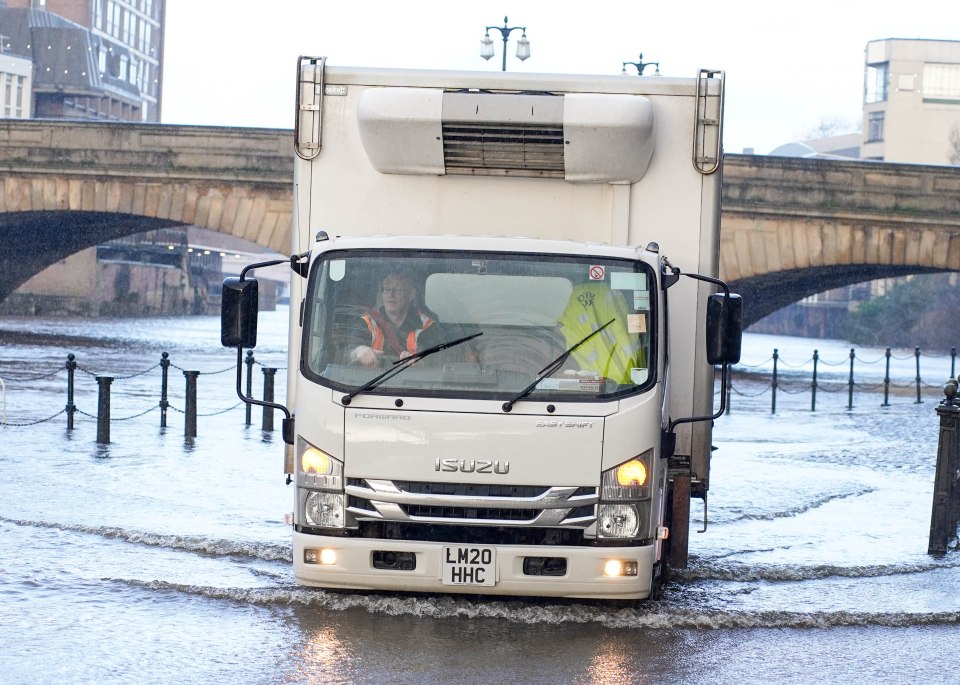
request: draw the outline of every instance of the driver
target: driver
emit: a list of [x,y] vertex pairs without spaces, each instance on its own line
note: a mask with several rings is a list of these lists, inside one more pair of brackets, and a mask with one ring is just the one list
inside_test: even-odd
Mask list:
[[368,309],[361,317],[366,328],[365,340],[350,351],[350,361],[371,368],[379,366],[384,354],[402,359],[416,352],[419,335],[435,323],[435,318],[418,307],[419,294],[413,280],[406,274],[395,271],[384,276],[379,288],[379,298],[383,305],[378,308]]

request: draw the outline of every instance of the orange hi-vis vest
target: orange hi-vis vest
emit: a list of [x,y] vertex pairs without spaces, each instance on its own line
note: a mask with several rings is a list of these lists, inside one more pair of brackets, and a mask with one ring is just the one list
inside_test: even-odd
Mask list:
[[420,327],[409,331],[403,344],[395,332],[394,327],[387,322],[381,312],[376,310],[370,310],[362,317],[371,333],[372,337],[371,347],[376,351],[385,351],[384,347],[385,343],[389,346],[386,351],[398,355],[405,350],[413,355],[417,350],[417,341],[420,334],[435,322],[432,318],[421,312],[416,313],[420,321]]

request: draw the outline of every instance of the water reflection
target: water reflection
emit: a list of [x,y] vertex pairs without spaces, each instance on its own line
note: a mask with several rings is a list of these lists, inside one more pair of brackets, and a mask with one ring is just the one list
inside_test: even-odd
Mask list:
[[637,644],[631,645],[624,644],[622,639],[611,639],[604,641],[598,645],[598,651],[592,658],[583,679],[576,681],[585,685],[619,685],[623,683],[632,683],[637,684],[653,682],[649,675],[634,670],[637,660]]
[[348,643],[338,637],[335,628],[323,625],[305,633],[300,647],[293,655],[292,662],[298,666],[295,671],[286,675],[285,682],[309,683],[352,683],[356,680],[351,676],[352,650]]

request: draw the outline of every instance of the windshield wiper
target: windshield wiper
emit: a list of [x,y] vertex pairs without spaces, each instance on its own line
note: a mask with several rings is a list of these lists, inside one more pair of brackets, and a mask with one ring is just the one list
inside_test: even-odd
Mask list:
[[452,340],[440,343],[393,362],[393,366],[382,373],[376,376],[360,387],[344,396],[341,400],[343,405],[349,405],[352,398],[377,386],[429,355],[471,340],[483,334],[483,331]]
[[546,365],[538,374],[535,380],[514,397],[502,405],[503,412],[510,412],[513,405],[531,393],[540,382],[558,369],[569,356],[573,352],[595,335],[614,322],[616,319],[614,318],[591,332],[566,350],[555,359]]

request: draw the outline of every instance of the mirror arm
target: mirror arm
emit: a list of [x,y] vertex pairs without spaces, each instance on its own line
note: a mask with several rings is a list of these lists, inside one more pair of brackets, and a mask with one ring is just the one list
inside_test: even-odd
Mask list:
[[684,273],[685,276],[697,280],[710,283],[716,285],[724,291],[724,302],[729,301],[730,295],[730,290],[728,285],[723,281],[719,279],[699,274],[689,273]]
[[237,347],[237,356],[236,394],[245,403],[278,410],[282,412],[284,416],[282,427],[282,431],[284,442],[293,445],[293,424],[294,420],[288,408],[283,405],[278,403],[265,401],[247,397],[242,393],[242,379],[243,351],[243,347]]
[[720,405],[718,410],[714,415],[687,417],[671,420],[667,433],[673,433],[676,426],[680,424],[715,420],[724,414],[726,407],[726,392],[729,381],[729,365],[724,362],[721,367]]
[[309,256],[309,252],[293,255],[287,258],[277,259],[246,265],[240,272],[240,281],[245,280],[248,271],[260,268],[286,263],[290,263],[292,269],[302,276],[305,276],[305,265],[301,262]]

